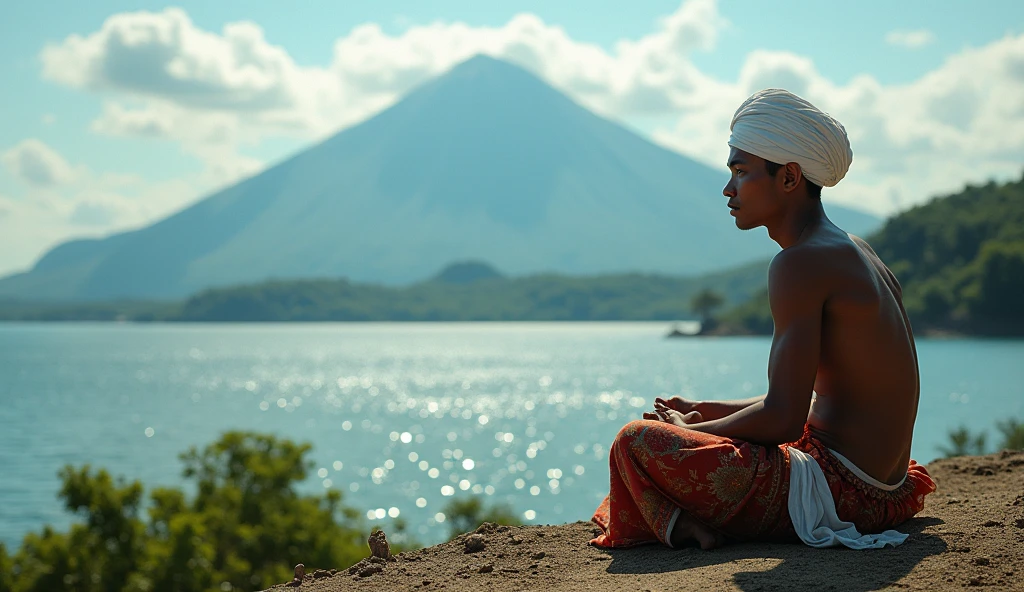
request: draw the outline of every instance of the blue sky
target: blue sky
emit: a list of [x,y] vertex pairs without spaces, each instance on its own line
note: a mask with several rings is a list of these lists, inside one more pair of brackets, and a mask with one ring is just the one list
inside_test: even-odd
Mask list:
[[626,3],[545,2],[383,1],[371,2],[304,2],[294,9],[277,2],[79,2],[23,3],[5,7],[10,19],[0,40],[0,74],[6,82],[0,110],[0,274],[26,268],[51,246],[72,237],[94,236],[145,225],[390,105],[409,89],[480,50],[521,64],[582,103],[669,148],[721,167],[729,115],[748,93],[766,85],[788,87],[837,116],[848,127],[856,156],[850,175],[825,198],[885,215],[972,182],[1020,177],[1024,162],[1024,2],[986,1],[983,13],[968,2],[863,2],[859,3],[637,0]]

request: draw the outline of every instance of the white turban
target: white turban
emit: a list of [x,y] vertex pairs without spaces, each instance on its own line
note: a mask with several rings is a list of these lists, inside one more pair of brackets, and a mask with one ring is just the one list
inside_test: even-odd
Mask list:
[[812,183],[826,187],[833,187],[846,175],[853,158],[853,153],[844,127],[835,119],[800,97],[782,89],[766,89],[751,95],[736,111],[730,125],[731,134],[728,145],[778,164],[794,162],[800,165],[803,175]]

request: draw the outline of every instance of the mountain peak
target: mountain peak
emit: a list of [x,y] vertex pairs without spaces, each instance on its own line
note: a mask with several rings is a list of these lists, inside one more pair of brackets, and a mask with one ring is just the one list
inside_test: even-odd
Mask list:
[[466,107],[465,102],[485,101],[494,106],[525,101],[557,104],[572,102],[533,73],[515,64],[484,54],[476,54],[411,93],[403,103],[415,103],[417,99],[429,97],[457,103],[460,110]]
[[451,70],[470,68],[507,67],[513,64],[485,53],[478,53],[463,61],[454,66]]
[[453,66],[448,72],[448,74],[464,75],[476,75],[494,73],[507,75],[513,73],[521,75],[526,75],[536,79],[536,76],[523,68],[508,61],[485,54],[479,53]]

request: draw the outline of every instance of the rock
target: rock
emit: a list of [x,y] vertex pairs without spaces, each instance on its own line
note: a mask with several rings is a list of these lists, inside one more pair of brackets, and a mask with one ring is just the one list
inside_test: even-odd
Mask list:
[[379,557],[368,557],[348,568],[348,574],[361,577],[368,577],[376,573],[382,573],[388,561]]
[[498,525],[490,522],[483,522],[475,531],[475,533],[480,534],[490,534],[494,532],[498,529]]
[[322,569],[318,569],[314,571],[313,576],[314,579],[319,579],[331,577],[333,574],[326,570]]
[[465,553],[475,553],[484,550],[486,547],[486,541],[485,537],[479,534],[471,534],[465,540]]
[[493,564],[489,563],[484,565],[479,568],[478,573],[482,574],[489,573],[493,572],[494,569]]
[[546,555],[546,554],[543,550],[532,555],[532,559],[537,560],[543,559]]
[[381,558],[387,560],[391,559],[391,555],[389,545],[387,541],[386,536],[383,530],[378,530],[371,533],[368,540],[368,544],[370,548],[372,556]]
[[304,564],[300,563],[295,566],[294,571],[294,576],[292,581],[287,585],[294,587],[301,586],[303,579],[305,575],[305,569]]

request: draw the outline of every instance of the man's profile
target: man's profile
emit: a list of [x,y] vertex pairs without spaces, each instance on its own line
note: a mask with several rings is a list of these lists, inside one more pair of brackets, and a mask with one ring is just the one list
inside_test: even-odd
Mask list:
[[611,491],[592,518],[604,531],[591,542],[602,547],[623,547],[656,541],[673,547],[695,541],[703,548],[712,548],[730,540],[800,540],[812,546],[843,545],[860,548],[900,544],[907,536],[888,529],[915,515],[936,486],[925,469],[909,458],[919,395],[919,377],[915,343],[897,280],[866,242],[839,229],[826,216],[820,200],[822,187],[832,187],[845,176],[853,157],[844,127],[803,99],[783,90],[771,89],[756,93],[741,105],[732,119],[728,167],[732,175],[723,192],[738,229],[764,227],[782,249],[770,263],[768,283],[771,311],[775,326],[768,367],[769,386],[766,395],[740,401],[656,400],[654,411],[623,427],[610,451]]

